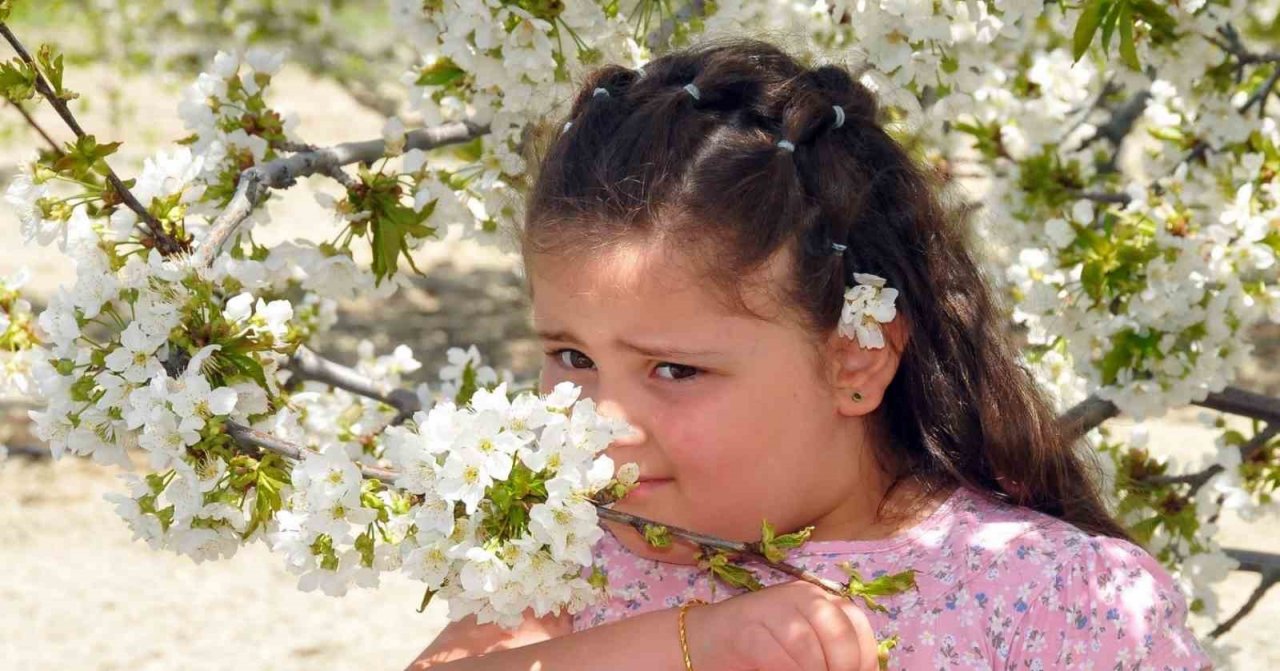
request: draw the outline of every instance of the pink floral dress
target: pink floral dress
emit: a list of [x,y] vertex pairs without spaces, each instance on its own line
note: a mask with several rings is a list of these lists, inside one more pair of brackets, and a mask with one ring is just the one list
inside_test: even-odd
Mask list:
[[[919,525],[892,538],[869,541],[815,541],[790,554],[790,561],[833,580],[848,580],[838,564],[849,561],[865,580],[910,568],[916,570],[917,589],[877,600],[888,612],[867,611],[879,640],[897,634],[900,643],[890,654],[890,669],[1206,669],[1212,665],[1185,624],[1186,599],[1163,567],[1142,549],[1126,541],[1090,535],[1065,522],[1031,510],[998,502],[961,486]],[[716,602],[742,592],[713,581],[695,567],[638,558],[608,533],[596,548],[597,562],[607,573],[611,598],[574,616],[575,631],[653,610],[671,608],[693,598]],[[792,578],[762,566],[753,567],[766,586]]]

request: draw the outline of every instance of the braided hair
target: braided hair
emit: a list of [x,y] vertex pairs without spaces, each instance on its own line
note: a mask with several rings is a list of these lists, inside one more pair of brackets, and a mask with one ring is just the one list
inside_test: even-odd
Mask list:
[[901,479],[909,476],[938,489],[958,483],[1065,520],[1089,532],[1124,538],[1128,535],[1107,512],[1096,484],[1096,465],[1062,433],[1052,407],[1020,360],[998,303],[972,252],[966,222],[941,205],[937,183],[884,128],[877,98],[847,69],[834,64],[809,67],[768,42],[738,38],[706,42],[656,58],[638,70],[610,64],[588,74],[565,119],[547,125],[543,142],[530,142],[534,172],[519,240],[526,259],[542,254],[599,254],[618,243],[638,239],[659,241],[682,251],[680,257],[739,309],[747,310],[740,284],[781,251],[791,255],[790,280],[779,300],[819,342],[838,325],[845,290],[856,272],[878,275],[902,292],[896,304],[911,336],[878,412],[888,438],[878,460]]

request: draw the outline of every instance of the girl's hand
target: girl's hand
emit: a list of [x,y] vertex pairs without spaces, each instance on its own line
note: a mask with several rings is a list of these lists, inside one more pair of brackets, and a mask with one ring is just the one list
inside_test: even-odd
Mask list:
[[802,581],[792,581],[709,605],[690,608],[686,614],[686,630],[692,666],[699,671],[878,671],[877,646],[868,618],[850,599],[833,595],[819,587]]

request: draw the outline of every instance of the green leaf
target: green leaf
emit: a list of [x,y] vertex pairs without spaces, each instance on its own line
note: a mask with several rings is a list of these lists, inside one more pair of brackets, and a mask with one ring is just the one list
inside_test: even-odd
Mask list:
[[419,86],[447,86],[466,75],[466,71],[459,67],[455,62],[448,58],[444,58],[430,66],[422,69],[415,83]]
[[643,530],[644,540],[651,546],[657,548],[664,548],[670,546],[672,540],[670,532],[668,528],[664,526],[655,524],[645,524]]
[[400,203],[398,197],[391,193],[376,195],[371,201],[373,216],[369,222],[372,233],[373,260],[371,267],[375,274],[375,283],[380,283],[382,279],[394,275],[399,266],[399,259],[402,252],[415,272],[422,274],[415,266],[410,256],[407,237],[411,235],[416,238],[429,238],[435,233],[435,229],[424,223],[431,215],[434,208],[423,208],[423,212],[415,212],[412,207]]
[[864,581],[856,570],[847,562],[840,566],[851,578],[845,586],[845,591],[849,596],[862,598],[869,608],[881,612],[888,611],[874,599],[874,598],[899,594],[916,587],[915,570],[909,570],[894,574],[887,574],[876,578],[869,582]]
[[770,562],[780,562],[786,560],[787,550],[798,548],[807,541],[813,530],[812,526],[793,533],[776,536],[776,532],[767,520],[762,520],[762,539],[760,543],[761,551]]
[[731,563],[728,555],[723,552],[718,552],[709,558],[705,558],[699,561],[699,566],[705,570],[709,570],[714,576],[731,587],[756,591],[764,588],[753,572],[741,566]]
[[1117,23],[1120,6],[1126,0],[1108,0],[1104,13],[1102,24],[1102,48],[1104,53],[1109,51],[1111,42]]
[[1141,64],[1138,58],[1134,37],[1134,19],[1131,6],[1128,0],[1119,3],[1118,20],[1121,40],[1120,45],[1120,54],[1126,65],[1135,70],[1141,70]]
[[1152,26],[1153,31],[1165,38],[1172,39],[1177,37],[1178,22],[1167,10],[1163,5],[1152,0],[1128,0],[1136,13]]
[[0,0],[0,21],[7,21],[12,11],[13,0]]
[[0,64],[0,94],[6,99],[14,103],[31,99],[36,95],[36,72],[32,66],[18,59]]
[[900,640],[898,635],[894,635],[878,642],[877,649],[877,655],[879,668],[883,670],[888,668],[889,659],[891,650],[897,646]]
[[63,100],[70,100],[79,96],[73,92],[63,89],[64,68],[63,63],[63,55],[54,53],[51,46],[47,44],[42,44],[37,51],[36,60],[57,97]]
[[1107,0],[1088,0],[1077,22],[1073,37],[1073,57],[1077,62],[1087,50],[1101,22],[1104,6],[1108,4]]

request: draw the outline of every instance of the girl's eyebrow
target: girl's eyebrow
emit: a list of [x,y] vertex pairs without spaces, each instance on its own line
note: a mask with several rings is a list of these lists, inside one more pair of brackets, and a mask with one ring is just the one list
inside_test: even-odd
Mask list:
[[[617,339],[614,344],[647,356],[658,358],[667,357],[686,357],[712,355],[716,353],[711,351],[698,351],[658,345],[649,345],[634,343],[621,339]],[[537,329],[536,333],[538,337],[544,340],[562,341],[580,346],[584,345],[581,340],[566,330],[549,330]]]

